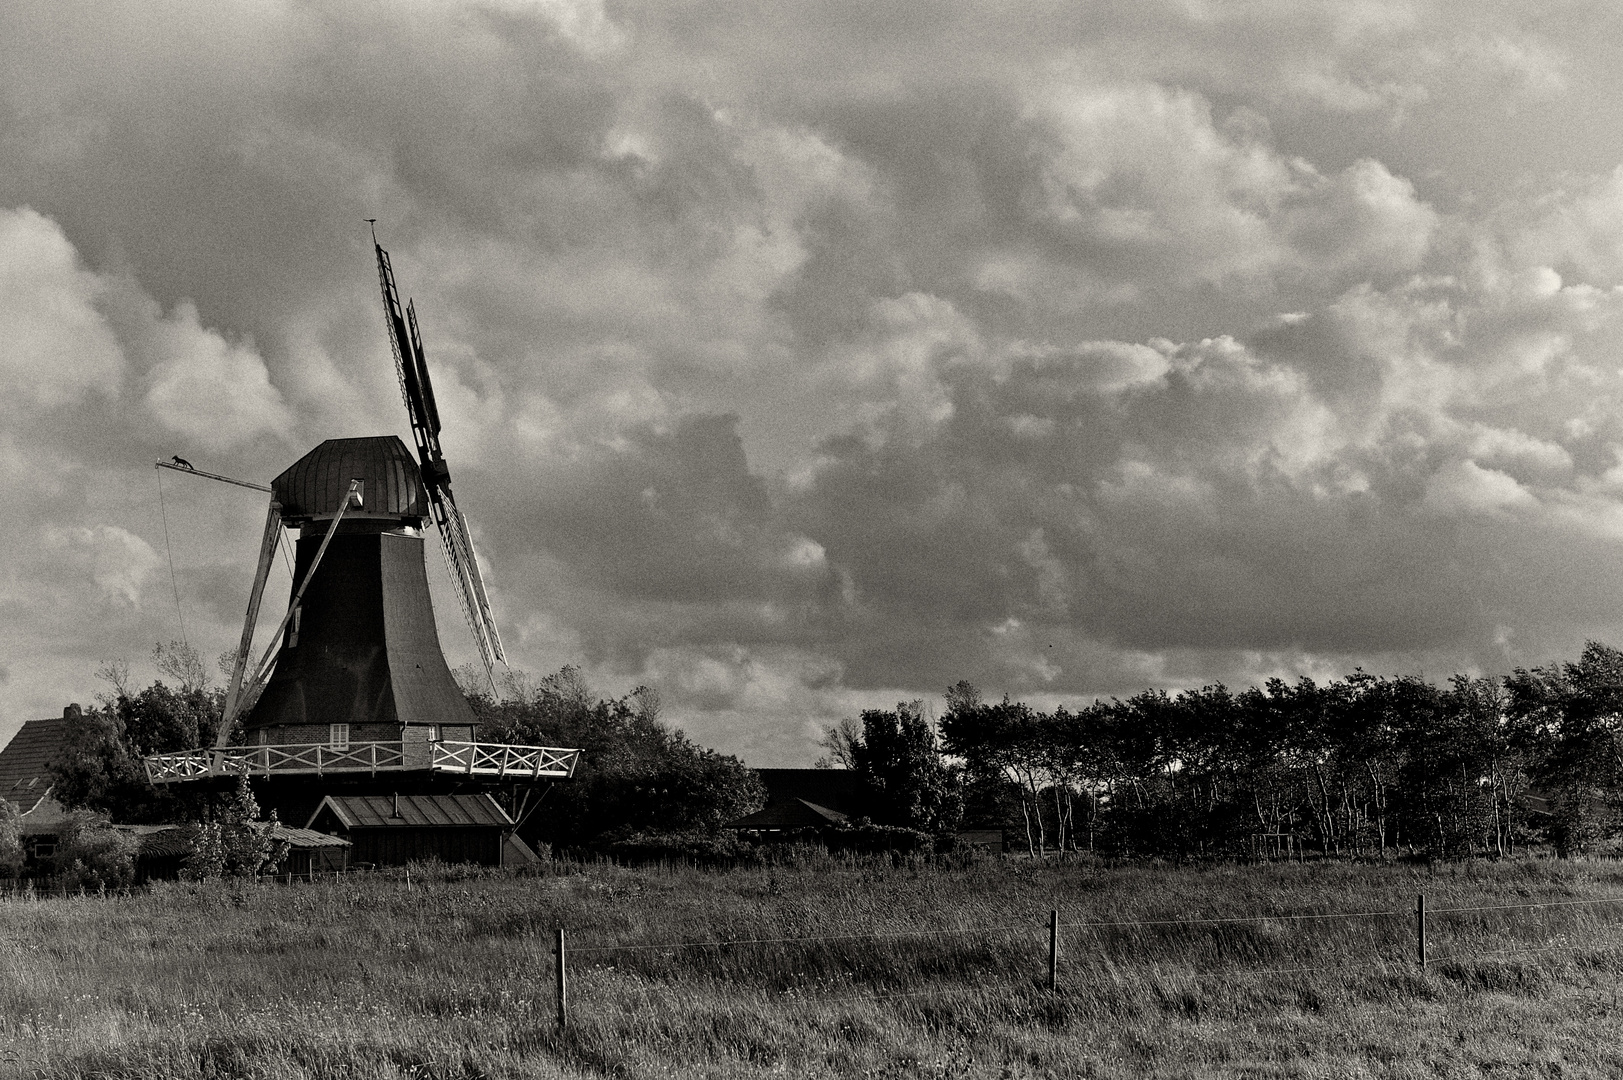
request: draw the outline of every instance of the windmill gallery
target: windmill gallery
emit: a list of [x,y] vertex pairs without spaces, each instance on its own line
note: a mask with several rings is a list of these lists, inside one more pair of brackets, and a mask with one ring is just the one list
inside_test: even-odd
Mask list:
[[[153,785],[231,786],[246,777],[261,805],[288,825],[315,826],[352,840],[355,860],[392,865],[425,858],[492,864],[528,856],[512,830],[539,787],[572,776],[581,752],[576,749],[478,742],[472,710],[448,668],[436,631],[425,565],[424,526],[433,519],[451,578],[487,673],[505,658],[465,521],[457,507],[439,437],[441,426],[413,303],[402,307],[388,254],[374,241],[387,326],[417,453],[394,435],[326,440],[273,479],[259,559],[214,745],[146,757],[144,767]],[[270,569],[284,529],[298,531],[291,598],[258,663],[252,663],[256,622]],[[199,473],[179,460],[159,466]],[[504,792],[506,808],[492,796]]]

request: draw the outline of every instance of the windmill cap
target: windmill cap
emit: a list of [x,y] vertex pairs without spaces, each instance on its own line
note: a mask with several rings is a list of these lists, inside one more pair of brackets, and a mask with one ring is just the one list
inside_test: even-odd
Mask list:
[[351,507],[349,514],[371,517],[386,516],[419,522],[428,515],[427,498],[418,463],[399,437],[387,436],[326,440],[272,480],[273,497],[280,504],[283,520],[292,522],[332,516],[338,512],[352,481],[362,480],[361,507]]

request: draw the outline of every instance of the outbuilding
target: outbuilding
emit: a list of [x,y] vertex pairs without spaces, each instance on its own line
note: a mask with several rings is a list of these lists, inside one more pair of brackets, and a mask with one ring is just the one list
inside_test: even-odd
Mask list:
[[468,863],[491,866],[537,861],[535,854],[513,834],[514,821],[488,793],[464,794],[326,795],[308,821],[306,828],[351,842],[351,863],[398,867],[413,861],[436,859],[446,863]]
[[270,839],[286,844],[284,858],[273,872],[288,875],[295,879],[302,878],[309,879],[324,873],[340,872],[348,869],[352,843],[344,838],[307,828],[295,828],[278,825],[271,830]]

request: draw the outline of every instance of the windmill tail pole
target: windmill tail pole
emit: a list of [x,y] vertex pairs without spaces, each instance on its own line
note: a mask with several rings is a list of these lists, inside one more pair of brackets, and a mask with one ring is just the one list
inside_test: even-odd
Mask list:
[[267,493],[272,491],[271,487],[260,483],[242,480],[208,472],[170,462],[155,462],[155,468],[167,469],[185,474],[214,480]]

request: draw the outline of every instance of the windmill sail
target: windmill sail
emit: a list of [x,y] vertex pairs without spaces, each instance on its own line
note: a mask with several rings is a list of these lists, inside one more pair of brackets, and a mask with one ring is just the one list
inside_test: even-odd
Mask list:
[[387,251],[375,242],[387,326],[397,373],[415,441],[424,482],[450,576],[488,676],[497,662],[506,663],[498,632],[465,519],[458,510],[450,485],[450,473],[439,442],[441,425],[413,304],[401,305]]

